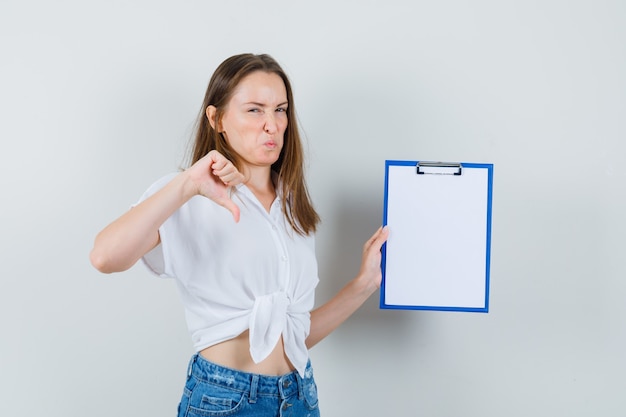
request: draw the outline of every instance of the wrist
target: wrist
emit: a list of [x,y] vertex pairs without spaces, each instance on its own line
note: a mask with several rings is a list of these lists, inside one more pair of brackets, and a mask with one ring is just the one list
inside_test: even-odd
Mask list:
[[370,279],[366,275],[360,274],[353,279],[352,283],[356,292],[363,295],[366,298],[370,296],[378,290],[381,284]]
[[176,185],[180,192],[181,197],[184,203],[199,193],[199,188],[187,169],[178,175],[175,179]]

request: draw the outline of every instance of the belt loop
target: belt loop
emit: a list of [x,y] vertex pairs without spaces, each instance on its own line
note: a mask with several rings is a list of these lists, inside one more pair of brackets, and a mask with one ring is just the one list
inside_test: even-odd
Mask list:
[[298,396],[299,400],[303,400],[304,397],[303,392],[303,384],[304,386],[303,380],[300,375],[299,372],[295,372],[296,377],[297,381],[298,389]]
[[197,354],[198,353],[194,354],[189,362],[188,367],[187,373],[187,377],[188,379],[190,378],[192,374],[192,370],[193,366],[194,365],[197,358]]
[[258,387],[259,375],[254,374],[252,377],[250,389],[249,403],[256,403],[257,397],[257,391]]

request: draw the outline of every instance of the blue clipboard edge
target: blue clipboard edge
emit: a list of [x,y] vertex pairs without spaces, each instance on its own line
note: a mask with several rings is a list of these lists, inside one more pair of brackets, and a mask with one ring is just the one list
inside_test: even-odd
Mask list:
[[[465,168],[469,168],[488,169],[488,175],[487,209],[486,264],[485,302],[484,307],[434,306],[420,305],[394,305],[385,303],[386,242],[381,249],[382,254],[381,265],[382,275],[382,279],[380,291],[380,309],[405,310],[449,311],[454,312],[471,312],[488,313],[489,309],[490,281],[491,244],[492,218],[493,175],[493,164],[489,163],[460,163]],[[393,160],[385,160],[385,167],[384,199],[383,212],[383,226],[387,225],[388,186],[389,166],[416,166],[421,161]]]

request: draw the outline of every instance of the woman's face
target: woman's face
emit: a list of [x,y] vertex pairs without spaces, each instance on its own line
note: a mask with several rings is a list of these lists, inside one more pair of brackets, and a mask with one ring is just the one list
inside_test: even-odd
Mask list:
[[248,166],[271,166],[278,159],[283,146],[284,134],[288,124],[287,107],[288,106],[286,88],[282,79],[277,74],[260,71],[256,71],[243,78],[235,90],[224,112],[219,128],[230,145],[243,159]]

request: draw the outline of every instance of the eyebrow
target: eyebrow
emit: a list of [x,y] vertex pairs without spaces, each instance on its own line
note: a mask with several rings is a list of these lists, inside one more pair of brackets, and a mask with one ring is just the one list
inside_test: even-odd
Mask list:
[[[266,105],[262,103],[256,102],[247,102],[243,104],[246,105],[254,105],[256,106],[265,107]],[[283,106],[288,105],[288,101],[284,101],[286,102],[279,103],[276,107],[279,107]]]

